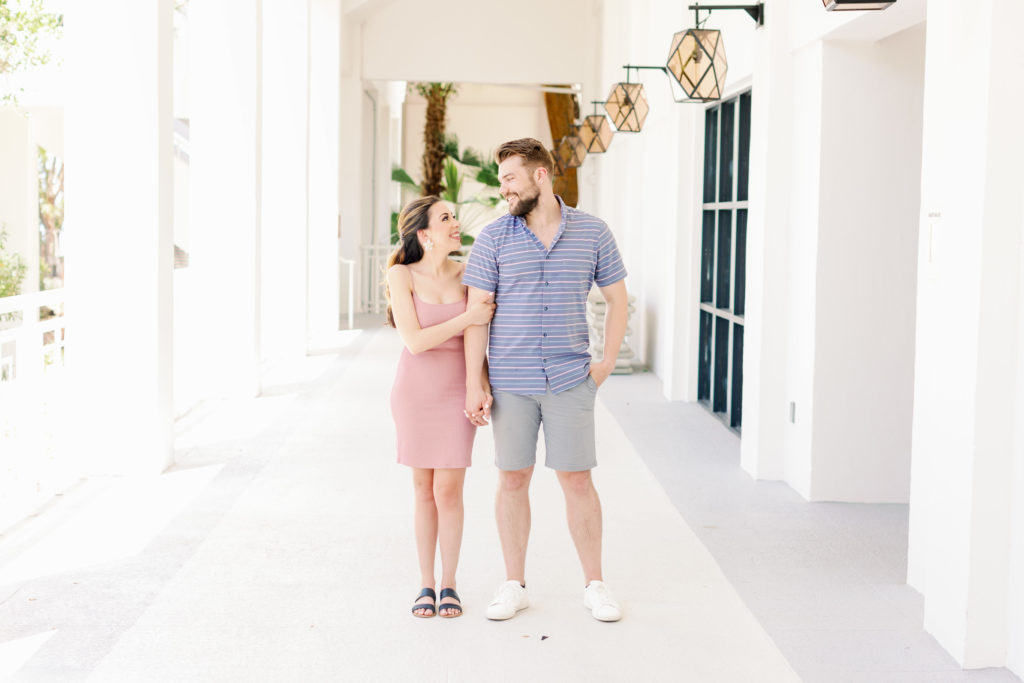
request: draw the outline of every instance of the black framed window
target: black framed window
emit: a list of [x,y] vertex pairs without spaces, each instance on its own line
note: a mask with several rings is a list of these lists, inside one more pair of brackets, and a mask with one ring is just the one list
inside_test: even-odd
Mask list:
[[751,104],[751,91],[712,105],[705,111],[701,261],[698,360],[698,399],[733,429],[740,431],[742,426],[742,370],[745,299],[745,268],[747,233]]

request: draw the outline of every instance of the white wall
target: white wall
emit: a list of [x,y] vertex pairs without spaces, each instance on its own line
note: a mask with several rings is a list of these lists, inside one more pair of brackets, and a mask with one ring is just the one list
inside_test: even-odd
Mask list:
[[819,212],[816,282],[815,336],[811,498],[818,500],[851,500],[861,502],[908,502],[913,385],[919,191],[914,180],[920,174],[924,68],[924,24],[919,25],[878,42],[830,41],[824,42]]
[[[1024,67],[1024,49],[1014,28],[1024,22],[1024,6],[987,0],[969,6],[930,2],[928,12],[918,309],[908,582],[925,594],[925,627],[965,667],[1003,666],[1010,651],[1008,625],[1019,635],[1021,614],[1010,609],[1010,590],[1019,591],[1019,576],[1009,580],[1013,501],[1024,493],[1014,488],[1016,436],[1021,418],[1017,402],[1020,320],[1011,312],[1020,310],[1021,247],[1024,219],[1019,195],[1024,179],[1019,160],[1024,153],[1024,133],[1019,125],[1019,113],[1024,106],[1024,88],[1018,75]],[[967,63],[945,48],[953,41],[973,46],[974,59]],[[949,83],[972,83],[973,97],[949,98]],[[963,144],[965,133],[970,133],[971,144]]]
[[[914,131],[920,128],[923,69],[923,32],[920,28],[889,38],[921,15],[920,3],[910,2],[908,11],[828,15],[815,6],[770,3],[765,24],[755,37],[751,155],[751,201],[747,251],[747,303],[744,369],[744,424],[740,464],[757,478],[783,479],[809,500],[907,501],[909,458],[909,422],[912,403],[914,282],[917,196],[904,190],[920,173],[920,147],[914,144]],[[886,402],[877,401],[879,385],[892,386]],[[884,176],[870,172],[885,158]],[[895,113],[879,102],[900,101]],[[858,40],[821,40],[834,34]]]
[[366,80],[383,81],[397,80],[496,83],[574,83],[582,81],[587,70],[596,2],[592,0],[565,0],[561,2],[525,0],[514,7],[493,7],[491,11],[481,11],[481,4],[472,0],[450,0],[442,6],[417,0],[393,0],[368,18],[362,28],[363,54],[362,75]]

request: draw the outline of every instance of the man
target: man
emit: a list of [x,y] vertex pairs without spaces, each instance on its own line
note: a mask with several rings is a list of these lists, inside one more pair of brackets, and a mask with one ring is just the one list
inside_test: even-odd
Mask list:
[[[525,579],[525,558],[531,519],[528,491],[536,459],[537,432],[543,423],[546,449],[546,466],[555,470],[565,497],[569,527],[585,575],[584,604],[599,621],[618,621],[622,610],[601,578],[602,519],[600,502],[589,472],[596,464],[593,413],[597,389],[611,373],[625,332],[627,317],[626,273],[612,234],[603,221],[566,205],[552,191],[553,162],[543,143],[529,138],[504,143],[498,150],[500,192],[509,203],[509,213],[483,229],[475,242],[462,282],[469,287],[469,304],[486,299],[493,291],[497,307],[488,334],[484,326],[467,327],[464,336],[467,370],[466,416],[476,425],[487,425],[492,411],[497,466],[500,470],[495,512],[507,575],[487,611],[488,619],[509,619],[529,604]],[[596,281],[607,303],[603,361],[591,364],[585,311],[588,293]],[[488,369],[483,369],[486,350]]]

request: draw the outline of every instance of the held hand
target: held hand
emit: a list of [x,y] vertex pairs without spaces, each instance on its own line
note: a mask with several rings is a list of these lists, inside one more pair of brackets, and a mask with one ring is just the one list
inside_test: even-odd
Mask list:
[[614,367],[614,363],[609,364],[604,361],[597,363],[592,363],[590,367],[590,374],[593,378],[597,386],[600,387],[608,377]]
[[490,293],[485,301],[472,304],[467,310],[467,315],[469,316],[470,324],[477,325],[485,325],[490,322],[495,310],[496,305],[493,301],[493,293]]
[[471,423],[477,426],[485,426],[489,423],[490,415],[490,410],[493,399],[488,388],[472,388],[467,390],[465,409],[464,413]]

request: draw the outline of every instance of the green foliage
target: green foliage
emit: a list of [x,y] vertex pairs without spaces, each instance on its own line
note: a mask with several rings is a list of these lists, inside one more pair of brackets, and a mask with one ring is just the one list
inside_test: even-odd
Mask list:
[[419,82],[412,85],[416,92],[423,97],[428,99],[433,96],[437,96],[446,99],[451,96],[457,94],[457,87],[454,83],[426,82]]
[[399,211],[392,211],[390,218],[390,244],[394,245],[398,243],[400,235],[398,229]]
[[497,162],[491,162],[491,163],[481,168],[481,170],[477,173],[476,180],[484,185],[497,188],[500,187],[500,181],[498,175]]
[[443,147],[446,157],[451,158],[458,158],[459,154],[457,137],[453,134],[445,136]]
[[0,297],[13,296],[19,294],[21,285],[27,270],[27,266],[20,254],[6,252],[7,231],[5,226],[0,229]]
[[[12,2],[8,0],[0,0],[0,77],[22,71],[32,66],[44,65],[50,61],[51,55],[45,47],[45,39],[40,46],[40,40],[47,37],[59,38],[63,27],[63,16],[44,11],[43,0],[24,0]],[[0,103],[17,104],[17,93],[0,91]]]
[[445,159],[444,172],[444,189],[441,194],[442,199],[458,205],[460,198],[463,182],[462,174],[455,162],[451,157]]
[[[499,186],[497,162],[485,161],[485,157],[478,151],[468,147],[460,150],[457,135],[450,134],[445,136],[444,143],[443,187],[440,193],[441,198],[454,205],[456,215],[463,227],[462,243],[467,246],[474,242],[473,232],[477,231],[488,218],[488,212],[497,207],[501,200],[496,190]],[[392,180],[401,184],[403,188],[418,195],[422,195],[422,186],[414,180],[408,172],[396,166],[392,171]],[[485,187],[472,196],[466,196],[466,179],[472,180]],[[397,243],[397,226],[393,223],[392,244]],[[392,219],[397,222],[397,212]]]
[[40,284],[40,291],[53,287],[59,287],[63,281],[63,257],[58,255],[57,245],[64,221],[64,165],[61,158],[50,154],[42,147],[38,147],[38,193],[40,240],[40,251],[43,264],[40,270],[41,283],[46,278],[50,279],[50,287]]
[[409,174],[403,169],[399,167],[394,167],[392,170],[392,180],[401,184],[406,189],[414,192],[418,195],[421,194],[421,185],[415,182]]
[[[497,163],[493,161],[485,161],[480,152],[468,147],[460,151],[457,135],[451,134],[445,137],[444,143],[445,157],[443,170],[444,186],[440,195],[444,199],[455,204],[457,213],[460,206],[475,203],[492,208],[499,204],[500,198],[493,190],[478,193],[472,197],[463,197],[464,180],[468,177],[488,188],[500,188]],[[398,166],[392,169],[392,180],[399,183],[407,190],[420,194],[422,186],[414,180],[408,172]],[[470,169],[477,169],[475,173]]]

